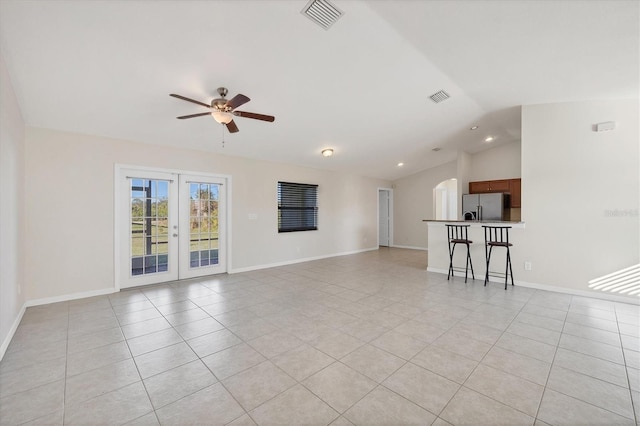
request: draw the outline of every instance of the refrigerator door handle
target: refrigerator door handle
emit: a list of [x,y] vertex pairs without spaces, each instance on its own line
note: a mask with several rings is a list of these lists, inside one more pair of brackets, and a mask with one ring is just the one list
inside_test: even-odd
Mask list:
[[482,220],[483,219],[482,214],[482,205],[479,205],[478,208],[478,214],[477,216],[478,220]]

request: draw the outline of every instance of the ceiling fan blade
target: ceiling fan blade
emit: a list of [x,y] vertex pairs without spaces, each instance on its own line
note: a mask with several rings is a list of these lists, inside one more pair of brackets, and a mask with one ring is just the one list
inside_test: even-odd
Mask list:
[[188,115],[176,117],[179,119],[187,119],[202,116],[209,115],[212,113],[208,112],[204,112],[206,113],[201,113]]
[[170,94],[170,96],[180,99],[197,104],[205,107],[210,108],[211,106],[199,101],[188,98],[180,95],[174,94]]
[[249,118],[254,119],[271,122],[275,121],[275,117],[267,115],[259,114],[250,112],[240,111],[233,111],[232,113],[237,116],[245,118]]
[[239,131],[238,127],[237,126],[233,120],[226,124],[229,133],[235,133]]
[[234,109],[250,101],[250,97],[249,99],[246,95],[238,94],[227,102],[226,106],[232,109]]

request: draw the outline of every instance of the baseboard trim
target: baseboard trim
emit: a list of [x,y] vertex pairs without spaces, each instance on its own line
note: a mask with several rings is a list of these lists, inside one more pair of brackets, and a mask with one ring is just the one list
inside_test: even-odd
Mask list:
[[395,248],[408,249],[424,251],[428,251],[428,248],[424,247],[413,246],[397,245],[393,245],[389,247]]
[[[526,282],[522,281],[514,280],[515,285],[530,288],[584,297],[588,297],[629,304],[640,305],[640,298],[636,298],[591,291],[587,291],[562,287],[558,286],[543,284]],[[447,270],[429,267],[428,266],[427,271],[447,275],[449,270]],[[497,277],[489,277],[489,281],[497,283],[504,282],[504,280]]]
[[231,274],[239,273],[271,268],[275,267],[284,266],[329,258],[349,255],[361,253],[371,251],[378,250],[378,246],[369,248],[345,252],[331,254],[291,260],[279,262],[268,264],[256,265],[248,267],[239,268],[235,268],[227,272]]
[[110,288],[96,290],[85,292],[81,292],[70,294],[38,299],[29,300],[25,303],[26,307],[36,306],[73,300],[104,295],[118,292],[112,287]]
[[7,350],[22,319],[27,307],[25,302],[19,312],[7,335],[2,343],[0,347],[0,361],[2,360]]

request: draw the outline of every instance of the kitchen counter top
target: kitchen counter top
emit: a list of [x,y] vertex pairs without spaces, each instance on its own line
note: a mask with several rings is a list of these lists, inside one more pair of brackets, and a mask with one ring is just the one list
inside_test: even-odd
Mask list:
[[447,223],[466,224],[476,227],[484,225],[498,225],[511,226],[515,228],[525,228],[525,222],[519,221],[509,221],[487,220],[476,221],[454,220],[444,220],[426,219],[421,220],[430,224],[443,224]]

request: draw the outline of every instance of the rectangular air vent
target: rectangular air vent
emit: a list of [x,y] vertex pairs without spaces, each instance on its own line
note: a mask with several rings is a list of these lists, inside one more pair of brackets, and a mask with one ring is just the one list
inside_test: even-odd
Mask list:
[[441,102],[449,98],[450,96],[444,90],[440,90],[430,96],[431,100],[437,103]]
[[326,30],[328,30],[344,13],[326,0],[311,0],[303,9],[301,13]]

